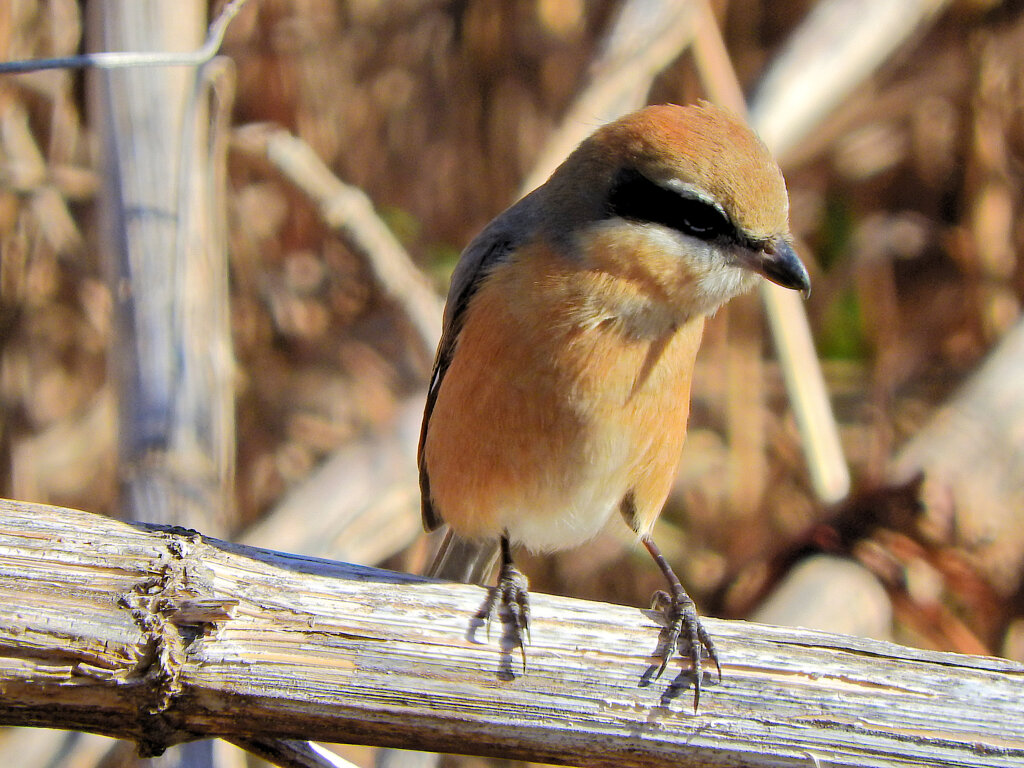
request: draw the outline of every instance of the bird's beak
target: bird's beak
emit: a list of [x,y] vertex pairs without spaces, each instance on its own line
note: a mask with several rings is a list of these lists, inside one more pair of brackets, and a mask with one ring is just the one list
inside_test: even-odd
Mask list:
[[809,297],[811,288],[809,276],[805,267],[798,257],[790,244],[784,240],[780,239],[771,243],[760,251],[752,255],[751,259],[745,266],[762,275],[767,279],[783,287],[801,291],[805,298]]

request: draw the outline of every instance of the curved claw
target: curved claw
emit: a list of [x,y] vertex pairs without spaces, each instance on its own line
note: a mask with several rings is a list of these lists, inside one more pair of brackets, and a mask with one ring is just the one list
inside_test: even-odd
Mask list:
[[513,633],[521,652],[523,672],[526,673],[526,655],[525,646],[530,638],[530,610],[528,586],[528,580],[512,562],[507,540],[502,539],[502,561],[497,588],[499,600],[508,612],[511,621]]
[[669,661],[676,651],[679,639],[685,632],[694,682],[694,712],[698,710],[702,686],[704,666],[703,661],[703,651],[714,663],[721,681],[721,667],[716,648],[713,641],[701,622],[692,600],[680,589],[670,597],[665,593],[655,594],[654,605],[664,611],[667,619],[666,635],[662,649],[662,661],[654,677],[661,677]]
[[694,683],[694,713],[698,710],[703,680],[703,651],[714,662],[720,682],[723,676],[716,647],[711,637],[702,624],[693,601],[688,595],[656,546],[649,538],[645,538],[644,543],[667,578],[671,592],[659,590],[653,594],[651,607],[664,612],[666,617],[666,632],[664,644],[660,647],[662,659],[654,678],[660,678],[676,650],[679,639],[685,628]]

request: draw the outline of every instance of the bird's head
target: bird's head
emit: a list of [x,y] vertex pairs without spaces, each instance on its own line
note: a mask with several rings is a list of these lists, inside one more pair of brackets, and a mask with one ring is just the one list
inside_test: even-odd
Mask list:
[[552,225],[579,238],[578,252],[591,266],[649,284],[651,293],[691,314],[713,312],[719,305],[752,286],[758,274],[787,288],[809,292],[809,276],[789,242],[788,197],[782,173],[762,142],[745,124],[724,110],[705,102],[692,106],[663,105],[647,107],[600,128],[574,151],[547,183]]

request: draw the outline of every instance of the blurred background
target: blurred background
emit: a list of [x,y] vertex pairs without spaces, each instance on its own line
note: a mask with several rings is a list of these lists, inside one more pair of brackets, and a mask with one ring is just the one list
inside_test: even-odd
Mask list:
[[[935,6],[878,69],[869,68],[802,140],[778,154],[790,188],[792,228],[815,285],[806,310],[823,374],[853,485],[842,499],[816,493],[761,304],[756,294],[721,310],[707,327],[694,393],[692,424],[678,483],[654,535],[705,615],[796,623],[884,637],[917,647],[1024,658],[1024,350],[1016,343],[1024,283],[1018,252],[1024,239],[1024,2],[959,0]],[[440,298],[461,248],[487,221],[515,200],[543,150],[593,76],[593,67],[624,4],[618,0],[251,0],[231,23],[221,52],[234,63],[234,100],[226,107],[228,315],[234,357],[235,447],[231,507],[201,530],[263,546],[414,571],[424,568],[433,545],[420,534],[413,447],[431,354],[401,296],[383,286],[378,269],[304,182],[325,169],[290,165],[271,149],[276,138],[295,138],[341,182],[362,190]],[[113,514],[119,509],[118,410],[110,376],[120,354],[98,202],[105,170],[82,71],[59,70],[0,78],[0,494]],[[662,577],[616,519],[588,551],[519,558],[536,591],[645,606]],[[771,65],[822,4],[807,0],[719,0],[710,4],[744,93],[756,93]],[[0,57],[9,60],[66,55],[85,49],[86,7],[71,0],[6,0],[0,4]],[[656,76],[645,100],[685,103],[707,95],[708,64],[683,48]],[[94,760],[78,764],[121,765],[97,746]],[[349,760],[372,765],[367,750],[349,750]],[[9,730],[0,737],[0,756],[17,739]]]

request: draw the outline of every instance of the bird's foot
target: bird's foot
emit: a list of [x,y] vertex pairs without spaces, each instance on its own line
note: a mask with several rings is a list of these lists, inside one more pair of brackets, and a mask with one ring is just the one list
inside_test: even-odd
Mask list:
[[510,560],[502,563],[496,588],[496,599],[491,599],[487,619],[488,639],[490,635],[490,624],[501,606],[507,613],[511,626],[511,634],[522,655],[523,672],[526,672],[526,659],[525,644],[529,641],[530,615],[528,580]]
[[666,617],[666,635],[661,650],[661,663],[654,676],[659,679],[676,650],[680,636],[685,632],[694,680],[694,711],[696,712],[699,704],[703,675],[703,651],[706,650],[709,658],[714,662],[720,682],[722,675],[721,668],[715,644],[703,625],[692,600],[681,586],[673,585],[672,593],[660,590],[655,593],[652,599],[652,608],[662,611]]

